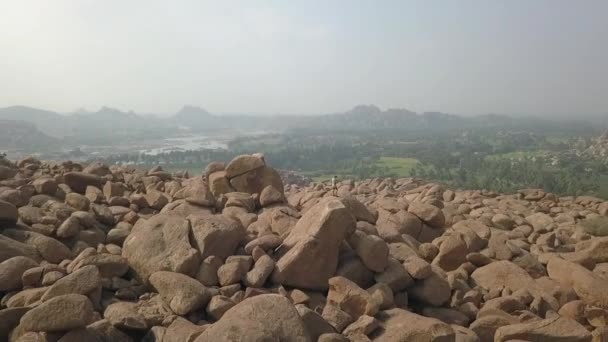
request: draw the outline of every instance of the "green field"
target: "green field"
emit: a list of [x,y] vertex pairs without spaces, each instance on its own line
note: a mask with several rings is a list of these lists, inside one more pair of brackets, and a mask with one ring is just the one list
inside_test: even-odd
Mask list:
[[393,174],[397,177],[409,177],[411,174],[411,170],[420,162],[416,159],[412,158],[386,157],[380,157],[376,165],[388,168],[389,174]]
[[[366,178],[381,177],[387,177],[389,176],[398,178],[411,176],[411,171],[419,161],[413,158],[387,157],[381,157],[373,164],[374,168]],[[302,172],[302,174],[311,178],[316,182],[321,182],[330,180],[333,176],[337,176],[339,179],[360,178],[355,175],[351,169],[347,169],[345,170],[328,170],[318,171]]]

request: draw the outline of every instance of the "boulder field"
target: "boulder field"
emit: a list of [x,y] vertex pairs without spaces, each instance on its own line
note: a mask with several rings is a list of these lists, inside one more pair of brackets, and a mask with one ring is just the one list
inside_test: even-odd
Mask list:
[[262,342],[421,341],[608,341],[608,237],[592,237],[581,227],[581,221],[607,214],[608,202],[591,196],[561,197],[535,189],[523,189],[514,194],[450,189],[414,178],[353,180],[339,181],[336,197],[327,183],[290,184],[258,154],[238,156],[228,163],[211,162],[201,176],[165,172],[160,166],[147,171],[116,165],[43,162],[31,157],[15,162],[4,162],[0,177],[0,342],[53,341]]

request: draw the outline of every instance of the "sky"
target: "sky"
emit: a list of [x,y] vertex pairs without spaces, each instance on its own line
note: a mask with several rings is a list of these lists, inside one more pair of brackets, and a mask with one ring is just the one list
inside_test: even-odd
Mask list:
[[184,105],[200,106],[214,113],[258,113],[307,114],[341,112],[360,104],[375,104],[383,108],[405,108],[415,111],[439,111],[467,115],[494,113],[568,116],[608,113],[608,0],[465,0],[453,1],[363,0],[215,1],[193,0],[2,0],[0,4],[0,106],[23,105],[63,112],[84,108],[94,111],[103,105],[143,113],[174,113]]

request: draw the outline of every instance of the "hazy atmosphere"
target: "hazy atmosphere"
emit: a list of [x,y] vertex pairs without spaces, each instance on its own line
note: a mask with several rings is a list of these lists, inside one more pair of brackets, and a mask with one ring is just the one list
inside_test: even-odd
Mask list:
[[0,342],[269,342],[493,342],[526,341],[608,342],[608,0],[233,0],[0,0]]
[[95,110],[104,105],[144,113],[170,114],[187,104],[200,106],[214,113],[249,113],[316,114],[343,111],[359,103],[372,103],[385,108],[406,108],[416,111],[441,111],[466,115],[486,113],[552,115],[607,114],[608,44],[608,2],[601,0],[575,1],[550,0],[478,1],[221,1],[77,0],[23,0],[0,2],[0,106],[23,105],[68,113],[79,108]]

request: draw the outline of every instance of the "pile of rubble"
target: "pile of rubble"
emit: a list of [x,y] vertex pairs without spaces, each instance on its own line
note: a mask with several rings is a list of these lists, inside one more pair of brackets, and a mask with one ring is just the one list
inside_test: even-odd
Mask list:
[[608,214],[608,202],[592,197],[560,197],[530,188],[511,195],[480,191],[455,191],[414,179],[379,179],[340,182],[336,197],[326,184],[284,185],[278,172],[266,164],[262,154],[239,156],[226,165],[212,162],[200,178],[168,173],[159,168],[146,171],[97,163],[85,166],[73,163],[52,164],[29,158],[0,166],[0,341],[336,341],[605,341],[608,336],[608,238],[590,236],[578,225],[582,220]]

